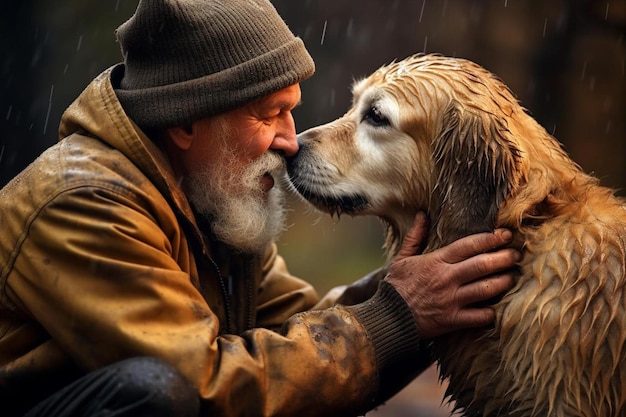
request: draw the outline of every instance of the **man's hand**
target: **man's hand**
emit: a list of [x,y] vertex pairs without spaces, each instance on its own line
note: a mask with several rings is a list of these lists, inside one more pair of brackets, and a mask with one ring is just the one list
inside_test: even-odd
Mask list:
[[520,253],[513,249],[501,249],[495,252],[491,251],[510,242],[513,234],[508,230],[499,229],[492,233],[482,233],[468,236],[430,253],[415,256],[416,253],[421,253],[427,236],[426,215],[419,213],[398,254],[391,264],[386,280],[392,284],[409,305],[412,311],[422,338],[430,339],[461,328],[486,326],[495,320],[495,311],[490,307],[473,307],[472,304],[487,300],[511,288],[514,282],[514,271],[510,271],[520,259]]

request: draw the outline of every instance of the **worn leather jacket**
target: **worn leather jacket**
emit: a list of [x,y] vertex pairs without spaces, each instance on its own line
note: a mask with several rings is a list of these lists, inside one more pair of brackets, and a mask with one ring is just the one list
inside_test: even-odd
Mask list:
[[120,64],[100,74],[62,115],[60,140],[0,191],[0,415],[17,415],[48,394],[89,371],[129,357],[148,356],[163,358],[177,368],[197,387],[206,416],[347,416],[365,412],[393,394],[431,363],[405,303],[389,284],[376,284],[379,277],[370,277],[337,296],[327,297],[321,304],[312,286],[290,275],[274,244],[257,255],[240,255],[212,240],[208,231],[199,226],[163,152],[127,117],[113,90],[125,68]]

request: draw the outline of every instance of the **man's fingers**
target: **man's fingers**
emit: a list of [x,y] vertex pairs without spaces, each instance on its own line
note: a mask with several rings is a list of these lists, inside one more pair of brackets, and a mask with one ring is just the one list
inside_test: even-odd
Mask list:
[[418,212],[415,217],[414,223],[408,232],[396,257],[398,259],[407,257],[422,253],[424,249],[428,233],[427,216],[422,212]]
[[485,301],[498,295],[510,289],[514,284],[513,274],[509,273],[483,279],[461,286],[457,291],[457,301],[460,305],[465,306]]
[[443,248],[441,256],[444,261],[450,263],[455,263],[460,262],[471,257],[482,253],[491,251],[510,242],[513,236],[511,231],[507,229],[497,229],[492,233],[487,232],[471,235],[458,240]]
[[494,322],[495,318],[495,312],[492,308],[488,307],[482,308],[476,308],[460,310],[457,315],[456,320],[456,326],[459,330],[461,328],[472,327],[480,327],[489,325]]
[[520,252],[512,248],[506,248],[494,252],[482,253],[471,258],[457,263],[458,268],[452,279],[461,284],[465,284],[470,283],[482,277],[491,275],[495,273],[509,269],[514,268],[521,258]]

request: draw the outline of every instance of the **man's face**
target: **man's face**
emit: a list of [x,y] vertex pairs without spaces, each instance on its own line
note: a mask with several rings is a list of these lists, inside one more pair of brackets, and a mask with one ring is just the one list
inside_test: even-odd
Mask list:
[[196,211],[210,221],[212,231],[218,239],[244,252],[257,252],[262,250],[284,230],[285,209],[283,191],[281,181],[284,176],[284,156],[290,156],[296,153],[298,148],[294,121],[291,112],[300,102],[300,89],[298,85],[294,85],[219,116],[195,122],[193,129],[197,136],[183,158],[187,173],[183,181],[184,188]]

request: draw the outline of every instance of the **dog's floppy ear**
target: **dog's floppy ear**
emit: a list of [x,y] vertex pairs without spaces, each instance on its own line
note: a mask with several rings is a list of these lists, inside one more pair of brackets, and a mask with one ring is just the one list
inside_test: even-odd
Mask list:
[[519,152],[510,139],[511,134],[507,127],[506,122],[492,114],[472,108],[463,108],[453,100],[445,111],[439,136],[435,139],[433,153],[435,171],[433,192],[429,210],[433,227],[428,247],[433,249],[470,234],[486,231],[495,229],[498,209],[509,193],[513,184],[516,163],[519,157]]

